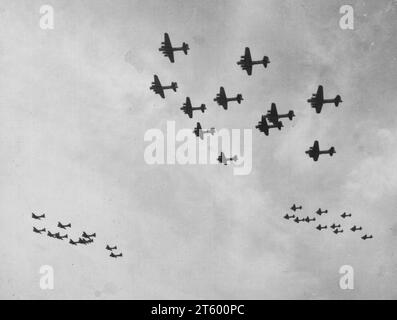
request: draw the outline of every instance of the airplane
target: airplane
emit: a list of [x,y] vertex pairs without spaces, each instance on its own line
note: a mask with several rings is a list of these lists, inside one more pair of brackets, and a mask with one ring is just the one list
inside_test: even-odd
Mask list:
[[320,231],[323,229],[327,229],[327,228],[326,224],[325,226],[321,226],[321,224],[320,224],[315,228]]
[[79,238],[78,242],[77,240],[78,243],[86,245],[93,242],[93,239]]
[[340,95],[338,95],[333,99],[324,99],[323,88],[320,84],[317,91],[317,93],[313,94],[311,98],[306,101],[310,103],[311,103],[312,108],[315,108],[317,113],[321,113],[322,108],[324,104],[329,103],[334,103],[337,108],[339,104],[339,103],[343,102]]
[[321,208],[320,208],[315,212],[320,216],[324,213],[328,213],[328,210],[321,210]]
[[294,211],[294,212],[299,209],[300,210],[302,210],[302,206],[298,206],[298,208],[294,203],[293,205],[290,209]]
[[295,116],[294,111],[290,110],[287,114],[279,114],[275,103],[272,103],[271,105],[271,109],[267,111],[267,115],[266,116],[268,120],[274,124],[277,124],[281,118],[289,118],[289,120],[292,120]]
[[290,215],[287,214],[283,217],[288,220],[292,218],[295,218],[295,215],[288,216]]
[[49,237],[56,238],[56,234],[51,233],[50,231],[47,231],[47,234]]
[[226,157],[222,151],[221,153],[217,159],[218,161],[219,162],[225,165],[227,165],[227,161],[237,161],[237,155],[233,156],[234,157],[226,158]]
[[226,110],[228,109],[228,102],[233,101],[237,101],[239,105],[243,99],[242,95],[241,94],[237,94],[236,97],[228,98],[226,95],[224,87],[220,87],[220,91],[213,100],[216,102]]
[[310,158],[313,158],[314,161],[318,161],[320,154],[329,154],[331,157],[336,152],[334,147],[332,147],[328,150],[320,150],[319,143],[317,140],[314,143],[313,147],[310,147],[310,149],[304,152],[309,155]]
[[197,124],[196,128],[194,128],[193,132],[196,136],[202,138],[200,139],[204,139],[204,134],[208,133],[209,134],[214,135],[215,131],[215,128],[211,128],[207,130],[203,130],[200,123],[198,121]]
[[360,238],[364,240],[368,239],[372,239],[374,237],[372,235],[368,236],[366,233],[365,235]]
[[201,106],[199,107],[192,107],[191,101],[189,97],[186,97],[186,101],[180,109],[184,111],[184,113],[188,115],[191,119],[193,115],[193,111],[197,110],[201,110],[204,114],[204,112],[206,109],[206,108],[205,104],[201,104]]
[[340,223],[339,225],[335,225],[335,223],[333,223],[330,227],[333,229],[340,228],[341,227]]
[[45,214],[39,215],[37,215],[32,212],[32,218],[38,220],[42,220],[40,219],[45,218]]
[[344,212],[341,216],[343,218],[350,217],[353,215],[351,214],[346,214],[346,212]]
[[168,57],[171,63],[175,63],[174,56],[174,52],[177,51],[183,51],[186,55],[188,54],[189,46],[187,43],[183,42],[182,47],[172,47],[172,45],[168,33],[164,33],[164,42],[160,43],[163,45],[158,50],[164,54],[164,56]]
[[344,230],[337,229],[336,228],[333,232],[336,234],[344,232],[342,231]]
[[176,92],[178,87],[176,82],[171,82],[171,85],[167,86],[162,86],[160,81],[157,75],[154,75],[154,80],[151,85],[150,90],[152,90],[156,93],[154,94],[158,94],[164,99],[165,97],[164,90],[171,89],[175,92]]
[[110,254],[110,257],[116,258],[124,256],[121,254],[123,253],[118,254],[114,254],[112,251]]
[[79,241],[73,241],[71,238],[69,241],[70,244],[77,246],[78,243],[79,245]]
[[262,118],[261,120],[256,127],[259,131],[264,133],[267,137],[269,134],[269,129],[272,128],[278,128],[280,131],[283,126],[282,122],[280,120],[277,124],[273,124],[269,125],[266,120],[266,116],[262,116]]
[[96,239],[96,233],[94,233],[90,235],[85,232],[83,232],[82,235],[82,237],[89,239],[92,239],[90,238],[95,237]]
[[66,228],[70,228],[71,227],[71,223],[63,225],[62,223],[58,222],[58,226],[57,224],[58,227],[66,230]]
[[251,56],[250,49],[246,46],[244,56],[241,56],[240,62],[239,60],[236,65],[240,65],[242,69],[246,71],[248,75],[252,75],[252,69],[253,65],[262,64],[266,69],[267,67],[267,66],[270,62],[269,58],[266,56],[263,57],[263,60],[253,61]]
[[362,230],[362,229],[361,225],[360,227],[357,227],[355,224],[350,230],[354,232],[357,231]]
[[300,219],[297,217],[293,220],[297,223],[302,222],[307,220],[305,218],[301,219]]
[[58,233],[56,233],[55,236],[56,239],[62,240],[66,238],[67,240],[68,236],[67,234],[66,234],[62,236]]
[[117,246],[111,247],[108,245],[106,246],[106,250],[112,251],[113,250],[117,250]]
[[312,218],[312,219],[307,216],[304,220],[305,221],[308,223],[312,221],[315,221],[316,219],[317,218]]
[[40,229],[35,228],[37,227],[33,227],[33,232],[41,234],[42,232],[46,232],[46,228]]

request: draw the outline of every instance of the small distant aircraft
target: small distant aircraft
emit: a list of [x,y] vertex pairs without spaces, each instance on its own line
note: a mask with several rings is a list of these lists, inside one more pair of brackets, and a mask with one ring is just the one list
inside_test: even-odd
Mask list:
[[321,151],[319,147],[319,142],[316,140],[314,143],[313,147],[310,147],[310,149],[304,152],[309,155],[310,158],[313,158],[314,161],[318,161],[320,154],[329,154],[331,157],[336,152],[334,147],[329,148],[331,149]]
[[[49,231],[47,231],[47,234],[49,237],[56,238],[56,234],[54,234]],[[58,234],[59,236],[59,233]]]
[[323,229],[327,229],[327,228],[326,224],[325,226],[321,226],[321,224],[320,224],[315,228],[320,231]]
[[205,104],[201,104],[201,106],[199,107],[192,107],[191,101],[189,97],[186,97],[186,101],[181,108],[184,112],[186,114],[190,117],[188,118],[192,118],[193,114],[193,111],[197,110],[201,110],[204,114],[204,112],[206,109],[206,108]]
[[66,228],[71,228],[71,223],[63,225],[61,222],[58,222],[57,228],[58,227],[66,230]]
[[239,105],[243,99],[242,95],[241,94],[237,94],[236,97],[228,98],[226,95],[224,87],[220,87],[220,91],[213,100],[216,102],[226,110],[228,109],[228,102],[233,101],[237,101]]
[[269,125],[266,120],[266,116],[262,116],[262,118],[261,120],[256,127],[259,131],[264,133],[267,137],[269,134],[269,129],[272,128],[278,128],[280,131],[283,126],[282,122],[280,121],[275,124],[273,124]]
[[198,121],[197,124],[196,128],[194,128],[193,132],[196,136],[202,138],[200,139],[204,139],[204,134],[209,134],[214,135],[215,131],[215,128],[211,128],[206,130],[203,130],[200,123]]
[[110,254],[110,257],[116,258],[121,257],[124,255],[122,253],[118,254],[114,254],[112,251]]
[[366,233],[365,235],[360,238],[364,240],[368,239],[372,239],[374,237],[372,235],[368,236]]
[[295,218],[295,215],[290,215],[286,214],[283,218],[288,220],[291,219]]
[[287,114],[279,114],[275,103],[272,103],[271,105],[271,109],[267,111],[267,115],[266,116],[269,121],[274,124],[277,124],[281,118],[289,118],[289,120],[292,120],[295,116],[294,111],[290,110]]
[[89,239],[92,239],[90,238],[95,237],[96,239],[96,233],[90,234],[92,235],[85,233],[87,232],[83,232],[82,235],[82,237]]
[[345,219],[346,217],[350,217],[353,215],[351,214],[347,214],[345,211],[342,215],[341,213],[341,217]]
[[38,220],[42,220],[40,219],[45,218],[45,214],[39,215],[37,215],[32,212],[32,218]]
[[306,221],[308,223],[312,222],[310,221],[314,221],[317,219],[315,218],[309,218],[308,216],[303,220]]
[[41,234],[41,233],[46,232],[46,228],[40,229],[35,228],[37,227],[33,227],[33,232]]
[[158,50],[164,54],[164,56],[168,57],[171,63],[175,63],[174,56],[174,52],[177,51],[183,51],[186,55],[188,54],[189,46],[187,43],[183,42],[182,47],[172,47],[172,45],[168,33],[164,33],[164,42],[160,43],[163,45]]
[[252,69],[253,65],[262,64],[266,69],[267,67],[267,66],[270,62],[269,58],[266,56],[264,56],[262,60],[257,61],[253,61],[251,56],[250,49],[247,47],[246,46],[244,56],[241,56],[241,58],[239,62],[237,62],[237,65],[240,65],[242,69],[246,71],[248,75],[252,75]]
[[71,238],[69,241],[70,244],[77,246],[77,244],[80,242],[76,241],[78,242],[72,240]]
[[165,97],[164,90],[171,89],[175,92],[176,92],[178,87],[176,82],[171,82],[171,85],[167,86],[162,86],[160,81],[157,75],[154,75],[154,80],[151,85],[150,90],[152,90],[156,93],[154,94],[158,94],[164,99]]
[[333,229],[340,228],[341,227],[340,223],[339,225],[337,225],[334,223],[329,227]]
[[336,234],[341,233],[344,231],[341,229],[334,229],[334,231],[332,231]]
[[233,156],[234,157],[226,158],[226,157],[222,151],[221,153],[217,159],[219,163],[226,165],[227,165],[228,160],[229,161],[234,161],[234,162],[238,160],[237,155]]
[[297,217],[293,220],[297,223],[299,223],[305,221],[307,220],[304,218],[300,219]]
[[362,229],[361,225],[360,227],[357,227],[355,224],[350,230],[354,232],[357,231],[362,230]]
[[93,239],[89,239],[83,238],[80,237],[78,241],[78,243],[86,245],[93,242]]
[[294,203],[293,205],[290,209],[294,211],[294,212],[299,209],[300,210],[302,210],[302,206],[296,206]]
[[343,102],[341,99],[340,95],[338,95],[333,99],[324,99],[323,88],[321,85],[318,88],[317,93],[313,94],[311,98],[306,101],[310,103],[311,103],[312,108],[315,108],[317,113],[321,113],[322,108],[324,104],[329,103],[334,103],[336,107],[338,107],[339,103]]
[[316,214],[320,216],[324,213],[328,213],[328,210],[322,210],[320,207],[316,212]]
[[61,240],[69,238],[68,237],[68,235],[66,234],[62,236],[61,236],[59,232],[55,234],[55,238]]
[[114,246],[112,247],[108,245],[106,246],[106,250],[112,251],[113,250],[117,250],[117,246]]

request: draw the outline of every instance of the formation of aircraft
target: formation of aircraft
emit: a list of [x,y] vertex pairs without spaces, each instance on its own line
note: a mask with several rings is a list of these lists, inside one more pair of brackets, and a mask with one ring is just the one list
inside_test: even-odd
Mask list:
[[227,98],[224,87],[220,87],[220,91],[219,92],[214,99],[215,103],[216,102],[226,110],[228,109],[228,102],[235,101],[237,101],[239,105],[243,99],[242,94],[238,94],[234,97]]
[[203,130],[201,125],[198,121],[197,124],[193,131],[194,134],[198,137],[200,137],[200,139],[204,139],[204,134],[209,134],[214,135],[215,131],[215,128],[211,128],[209,129]]
[[269,134],[269,129],[274,128],[278,128],[280,131],[283,126],[282,122],[280,121],[275,124],[271,124],[269,125],[266,120],[266,116],[262,116],[261,121],[260,120],[256,126],[256,127],[259,131],[264,133],[267,137]]
[[237,63],[237,65],[240,65],[242,69],[246,71],[248,75],[252,75],[252,69],[254,65],[263,65],[266,69],[267,67],[267,66],[270,62],[269,58],[265,55],[262,60],[253,61],[251,55],[251,53],[249,47],[247,47],[246,46],[244,55],[240,57],[242,58]]
[[191,101],[189,97],[186,97],[186,101],[181,108],[181,110],[191,118],[193,117],[193,111],[197,110],[201,110],[203,114],[206,109],[206,108],[205,104],[201,104],[201,106],[199,107],[192,107]]
[[228,161],[232,162],[233,160],[234,162],[238,160],[237,155],[234,156],[229,158],[226,157],[222,151],[220,155],[219,155],[217,159],[218,161],[219,162],[225,165],[227,165]]
[[122,253],[116,254],[112,251],[115,250],[117,250],[117,246],[110,247],[112,246],[107,245],[105,249],[111,252],[110,255],[110,257],[115,258],[122,257],[123,255]]
[[275,103],[272,103],[271,105],[271,109],[267,111],[266,117],[270,122],[274,124],[278,124],[281,118],[287,118],[292,121],[295,116],[294,111],[292,110],[285,114],[279,114]]
[[316,111],[317,113],[321,113],[322,108],[324,104],[331,103],[335,104],[336,108],[342,101],[340,95],[338,95],[333,99],[324,99],[323,86],[319,85],[316,93],[312,94],[312,97],[307,100]]
[[157,75],[154,75],[154,80],[151,85],[150,90],[152,90],[156,93],[154,94],[158,94],[164,99],[165,97],[164,90],[172,89],[175,93],[176,92],[178,87],[176,82],[171,82],[171,85],[165,86],[162,85]]
[[96,238],[96,233],[91,234],[87,234],[85,231],[82,233],[82,237],[90,239],[92,238]]
[[188,50],[190,49],[188,44],[184,42],[183,43],[181,47],[173,47],[170,40],[168,33],[164,33],[164,41],[159,49],[159,51],[163,53],[165,55],[164,56],[168,57],[171,63],[175,62],[174,56],[174,52],[179,51],[183,51],[186,55],[188,54]]
[[329,148],[331,149],[325,150],[320,150],[319,144],[320,143],[316,140],[313,145],[309,150],[305,151],[305,153],[309,155],[309,157],[313,159],[314,161],[318,161],[320,155],[323,154],[329,154],[331,157],[336,152],[334,147]]

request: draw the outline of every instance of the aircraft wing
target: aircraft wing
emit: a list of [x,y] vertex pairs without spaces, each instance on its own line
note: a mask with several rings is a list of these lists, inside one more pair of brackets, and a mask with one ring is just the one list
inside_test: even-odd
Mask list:
[[319,86],[316,94],[316,99],[321,100],[321,102],[324,98],[323,92],[323,88],[320,84]]
[[245,49],[244,60],[244,67],[248,74],[249,75],[253,74],[252,73],[252,59],[251,55],[250,50],[247,46]]
[[278,115],[277,108],[275,103],[272,103],[271,108],[270,114],[272,119],[275,119],[277,122],[278,118]]
[[160,81],[157,75],[154,75],[154,81],[151,88],[155,93],[160,95],[163,98],[165,98],[164,91]]
[[315,98],[315,100],[312,104],[314,108],[315,108],[317,113],[320,113],[322,109],[324,97],[323,92],[323,87],[320,85],[318,88]]
[[191,101],[189,97],[186,98],[185,106],[185,110],[189,117],[190,118],[192,118],[193,111],[192,108]]
[[165,57],[166,55],[173,64],[174,62],[174,54],[172,46],[168,33],[165,33],[164,36],[163,50]]
[[222,105],[225,110],[227,110],[227,99],[226,94],[224,88],[225,87],[220,87],[219,100],[218,100],[221,105]]
[[312,151],[313,160],[316,161],[317,161],[319,157],[319,153],[320,149],[319,148],[319,144],[317,140],[314,143],[314,144],[311,151]]

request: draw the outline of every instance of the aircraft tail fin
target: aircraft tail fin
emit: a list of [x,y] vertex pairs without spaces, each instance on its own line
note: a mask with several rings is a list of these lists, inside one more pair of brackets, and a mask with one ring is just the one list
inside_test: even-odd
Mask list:
[[342,102],[340,94],[339,96],[338,94],[335,98],[335,106],[338,107],[339,103],[341,103]]
[[241,103],[241,102],[243,99],[242,94],[238,94],[237,97],[237,101],[240,105]]
[[291,119],[292,121],[293,117],[295,117],[294,110],[293,112],[292,110],[288,112],[288,117],[290,121]]
[[206,109],[206,108],[205,104],[201,104],[200,109],[202,112],[203,114],[204,112]]
[[172,82],[171,85],[172,90],[175,92],[176,92],[178,87],[176,82]]
[[233,161],[237,161],[238,159],[237,155],[234,156],[230,159]]
[[262,61],[262,65],[263,64],[266,69],[267,67],[267,66],[270,62],[268,57],[266,56],[265,55]]
[[188,44],[184,42],[183,43],[182,48],[184,53],[185,53],[186,56],[188,54],[188,50],[190,49]]
[[215,128],[211,127],[213,128],[210,128],[209,133],[212,135],[214,135],[215,131]]
[[329,151],[330,156],[333,156],[334,152],[335,154],[336,152],[334,147],[331,147]]

